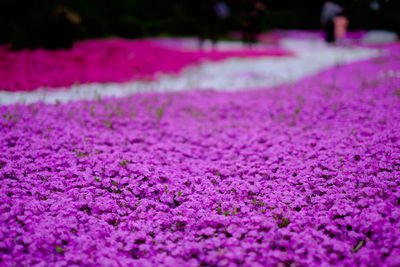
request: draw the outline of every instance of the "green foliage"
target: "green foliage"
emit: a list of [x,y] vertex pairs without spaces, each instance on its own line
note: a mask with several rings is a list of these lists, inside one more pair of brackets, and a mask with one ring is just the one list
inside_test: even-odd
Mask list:
[[62,253],[66,250],[62,248],[58,245],[57,244],[55,248],[58,253]]
[[366,244],[365,240],[360,240],[362,241],[359,241],[357,245],[353,248],[353,252],[356,253]]
[[164,109],[162,108],[157,108],[156,112],[157,118],[157,120],[160,120],[162,117],[164,113]]
[[400,88],[399,88],[395,90],[394,91],[394,95],[400,98]]
[[278,225],[278,227],[283,228],[288,226],[290,222],[289,218],[283,218],[282,220]]

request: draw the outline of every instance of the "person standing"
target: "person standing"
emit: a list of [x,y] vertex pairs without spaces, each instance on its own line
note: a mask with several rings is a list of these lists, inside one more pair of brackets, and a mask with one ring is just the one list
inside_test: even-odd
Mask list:
[[323,28],[325,34],[325,38],[326,42],[330,43],[334,43],[335,41],[335,30],[334,19],[336,15],[342,11],[342,7],[330,1],[326,1],[323,6],[321,16],[321,24]]
[[261,31],[262,27],[261,19],[261,15],[265,8],[264,4],[260,1],[256,0],[244,0],[244,18],[243,39],[244,43],[246,43],[250,46],[258,41],[258,35]]
[[343,12],[340,12],[334,19],[335,33],[336,43],[339,44],[344,44],[344,40],[347,32],[347,28],[349,24],[349,20],[345,17]]
[[204,43],[206,39],[211,39],[214,46],[217,41],[217,26],[218,18],[215,9],[217,2],[216,0],[205,0],[199,2],[200,5],[198,11],[199,31],[198,35],[199,41],[199,47],[202,48]]
[[227,19],[230,15],[230,9],[228,5],[225,1],[219,0],[218,0],[214,8],[217,18],[217,23],[218,27],[217,28],[217,32],[218,38],[223,35],[228,31],[227,23]]
[[80,25],[82,20],[80,16],[64,5],[58,5],[52,9],[47,22],[48,26],[47,38],[47,42],[43,44],[43,47],[50,49],[67,48],[65,49],[73,47],[74,38],[76,34],[77,26]]

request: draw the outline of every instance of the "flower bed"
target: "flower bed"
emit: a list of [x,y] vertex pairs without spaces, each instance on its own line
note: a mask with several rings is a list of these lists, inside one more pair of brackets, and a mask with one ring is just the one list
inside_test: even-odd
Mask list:
[[198,64],[207,60],[217,61],[232,57],[284,56],[293,55],[279,48],[260,50],[245,49],[241,51],[184,51],[163,46],[158,41],[146,40],[131,41],[120,39],[112,39],[110,40],[99,40],[79,42],[70,50],[47,51],[41,49],[16,52],[9,51],[7,47],[0,47],[0,90],[11,91],[31,91],[41,87],[65,87],[78,83],[109,82],[124,82],[134,80],[154,79],[158,73],[177,73],[189,65]]
[[399,45],[394,45],[385,57],[333,68],[294,84],[266,90],[230,93],[209,91],[162,94],[138,94],[124,98],[51,105],[42,104],[1,106],[0,111],[0,255],[2,265],[82,265],[189,266],[207,265],[230,266],[241,264],[252,266],[291,264],[303,266],[340,265],[398,266],[400,262],[400,77],[392,74],[400,72]]

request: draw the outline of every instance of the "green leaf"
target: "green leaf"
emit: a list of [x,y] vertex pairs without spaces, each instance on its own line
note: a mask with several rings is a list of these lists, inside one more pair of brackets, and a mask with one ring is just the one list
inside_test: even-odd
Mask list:
[[159,119],[161,119],[161,117],[162,117],[164,113],[164,109],[162,108],[157,108],[156,112],[158,120]]
[[366,244],[365,240],[361,240],[361,242],[360,240],[356,247],[353,248],[353,252],[356,253]]
[[95,178],[94,177],[95,181],[100,182],[100,179],[96,177]]
[[178,196],[181,196],[182,194],[182,192],[180,191],[178,191]]
[[393,94],[398,97],[400,98],[400,88],[399,88],[395,90],[394,90]]
[[62,248],[58,245],[56,245],[56,248],[55,248],[58,253],[61,253],[65,251],[66,250]]
[[281,223],[278,224],[278,227],[283,228],[289,225],[290,221],[289,222],[289,218],[283,218]]
[[127,160],[123,160],[121,164],[121,166],[126,166],[127,164]]

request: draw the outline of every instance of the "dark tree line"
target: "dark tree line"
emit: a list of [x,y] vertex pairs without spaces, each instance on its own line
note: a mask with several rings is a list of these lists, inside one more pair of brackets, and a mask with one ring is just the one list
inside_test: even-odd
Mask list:
[[[52,40],[94,38],[116,36],[131,38],[166,35],[171,36],[177,36],[194,35],[198,33],[198,20],[196,14],[202,1],[174,0],[167,1],[163,0],[0,0],[0,43],[12,43],[15,48],[45,46],[52,47],[56,42],[52,44]],[[266,8],[262,18],[262,30],[277,28],[315,29],[320,28],[319,19],[323,0],[310,0],[306,1],[290,0],[263,0]],[[379,28],[392,30],[400,32],[400,0],[379,0],[381,10],[377,11],[371,10],[369,0],[334,1],[345,7],[350,21],[350,29],[364,29]],[[231,12],[230,16],[226,19],[222,34],[231,30],[241,30],[243,22],[242,5],[244,0],[224,0],[229,6]],[[76,20],[78,15],[81,20]]]

